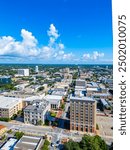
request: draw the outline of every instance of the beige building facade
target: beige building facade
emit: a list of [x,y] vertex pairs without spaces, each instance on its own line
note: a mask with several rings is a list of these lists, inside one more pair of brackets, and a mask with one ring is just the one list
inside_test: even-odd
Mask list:
[[15,114],[17,114],[19,110],[22,110],[23,106],[23,104],[22,99],[18,98],[8,97],[0,96],[0,105],[1,103],[0,108],[0,118],[10,118]]

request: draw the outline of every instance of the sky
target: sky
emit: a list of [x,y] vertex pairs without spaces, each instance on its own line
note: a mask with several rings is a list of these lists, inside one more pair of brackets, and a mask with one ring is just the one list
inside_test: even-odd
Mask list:
[[112,11],[111,0],[0,0],[0,63],[23,63],[62,64],[112,64],[113,54],[112,31]]

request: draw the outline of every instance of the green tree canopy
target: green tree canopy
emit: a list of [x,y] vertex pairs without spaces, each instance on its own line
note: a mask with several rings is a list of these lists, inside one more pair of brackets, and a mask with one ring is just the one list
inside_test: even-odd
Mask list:
[[108,150],[108,148],[104,140],[100,137],[96,135],[97,136],[84,135],[82,139],[78,144],[78,142],[74,142],[73,140],[68,141],[70,142],[65,143],[64,148],[66,150]]

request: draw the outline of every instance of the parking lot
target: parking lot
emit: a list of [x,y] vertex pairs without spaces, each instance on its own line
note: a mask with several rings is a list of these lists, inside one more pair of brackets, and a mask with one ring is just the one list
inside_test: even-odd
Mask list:
[[100,136],[102,136],[105,140],[106,141],[109,143],[111,143],[113,139],[113,118],[109,116],[110,117],[104,116],[97,116],[97,123],[99,127],[99,132]]

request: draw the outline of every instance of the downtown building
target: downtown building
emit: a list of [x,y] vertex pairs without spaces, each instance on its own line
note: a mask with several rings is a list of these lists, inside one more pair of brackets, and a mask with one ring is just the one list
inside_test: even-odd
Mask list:
[[0,84],[11,84],[12,80],[11,82],[11,77],[9,76],[0,76]]
[[37,125],[40,121],[43,125],[44,124],[47,117],[49,113],[50,109],[50,105],[48,101],[44,100],[35,100],[32,105],[28,105],[23,111],[24,111],[24,123],[28,124],[32,124]]
[[29,69],[18,69],[18,76],[29,76]]
[[86,81],[84,80],[78,79],[77,78],[75,87],[75,91],[70,97],[70,130],[75,130],[85,132],[89,132],[94,133],[96,129],[96,101],[92,98],[94,97],[89,97],[87,93],[86,86]]
[[0,96],[0,118],[11,118],[13,115],[18,113],[19,110],[20,112],[23,108],[23,100],[21,98],[9,97]]
[[70,130],[74,130],[86,132],[91,132],[91,133],[95,132],[96,128],[96,102],[93,98],[89,97],[87,97],[71,96],[70,99]]

